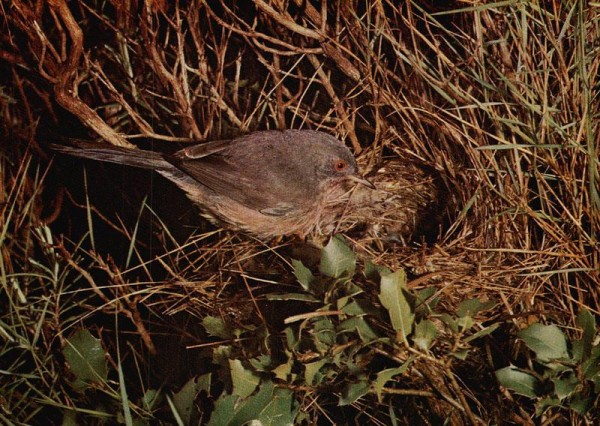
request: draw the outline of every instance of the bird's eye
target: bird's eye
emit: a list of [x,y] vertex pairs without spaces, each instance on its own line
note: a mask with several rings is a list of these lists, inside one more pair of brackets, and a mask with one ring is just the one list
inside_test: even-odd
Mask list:
[[338,160],[334,162],[334,167],[337,173],[338,172],[344,172],[348,168],[348,164],[346,161],[342,160]]

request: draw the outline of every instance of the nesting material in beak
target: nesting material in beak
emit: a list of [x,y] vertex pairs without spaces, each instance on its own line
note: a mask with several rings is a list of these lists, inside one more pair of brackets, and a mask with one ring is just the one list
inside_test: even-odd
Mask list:
[[363,177],[358,175],[349,175],[348,174],[347,179],[357,183],[365,186],[371,189],[375,190],[377,189],[375,185],[370,181]]

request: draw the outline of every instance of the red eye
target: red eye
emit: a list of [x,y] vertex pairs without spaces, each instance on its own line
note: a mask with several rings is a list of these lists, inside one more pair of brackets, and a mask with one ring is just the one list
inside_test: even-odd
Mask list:
[[342,160],[337,160],[334,165],[335,170],[338,172],[343,172],[348,168],[348,164],[346,161]]

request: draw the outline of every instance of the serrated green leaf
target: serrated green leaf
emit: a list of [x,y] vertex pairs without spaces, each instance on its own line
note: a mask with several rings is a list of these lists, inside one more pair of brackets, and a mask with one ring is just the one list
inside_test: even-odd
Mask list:
[[233,426],[246,424],[259,419],[260,415],[269,405],[273,401],[275,386],[270,382],[265,382],[259,388],[258,392],[251,396],[246,398],[240,398],[235,395],[229,395],[224,393],[216,400],[208,425],[211,426]]
[[312,362],[304,365],[305,369],[304,375],[306,383],[310,386],[316,385],[320,384],[322,377],[318,374],[320,369],[331,360],[328,358],[324,358],[317,361]]
[[260,382],[260,378],[257,376],[250,370],[243,367],[241,360],[233,359],[234,360],[229,360],[230,372],[233,385],[233,389],[232,394],[242,398],[245,398],[254,392]]
[[235,407],[238,397],[234,395],[230,395],[223,393],[215,402],[210,418],[208,422],[208,426],[228,426],[233,425],[232,421],[236,413]]
[[338,332],[357,332],[359,336],[364,343],[367,343],[378,338],[378,337],[373,329],[367,322],[363,317],[352,317],[339,324],[337,328]]
[[299,343],[299,341],[296,335],[296,333],[292,327],[286,327],[284,330],[285,341],[286,347],[290,352],[295,350],[297,347]]
[[414,312],[408,297],[408,292],[406,286],[406,278],[404,270],[400,269],[398,271],[381,277],[380,293],[379,298],[383,306],[387,309],[390,316],[392,326],[395,331],[399,332],[405,341],[407,336],[411,333],[414,321]]
[[232,352],[231,346],[221,345],[213,349],[213,358],[212,360],[213,364],[220,365],[224,367],[229,367],[229,361],[231,357],[231,350]]
[[527,373],[523,372],[512,366],[510,366],[496,371],[495,374],[497,379],[501,385],[513,391],[518,394],[533,398],[540,396],[540,383],[537,378]]
[[474,317],[478,313],[484,310],[490,309],[497,304],[492,301],[483,302],[478,298],[463,301],[458,305],[457,309],[457,313],[458,317]]
[[258,417],[259,424],[262,426],[292,426],[293,424],[298,410],[294,408],[294,395],[292,391],[288,389],[276,388],[274,390],[272,399],[260,413]]
[[202,321],[202,325],[206,331],[210,336],[218,337],[222,339],[230,339],[234,337],[231,330],[223,320],[222,318],[213,316],[205,316]]
[[384,266],[374,264],[371,260],[367,260],[364,264],[364,274],[367,279],[377,282],[382,276],[391,273],[390,269]]
[[91,383],[98,383],[105,382],[107,377],[107,371],[106,354],[100,340],[96,338],[86,329],[81,329],[76,332],[67,340],[67,344],[63,349],[63,354],[71,369],[76,378],[72,383],[74,390],[83,391]]
[[522,330],[517,334],[534,353],[535,351],[538,360],[542,362],[566,358],[568,357],[567,345],[565,337],[561,330],[556,325],[543,325],[536,322],[526,329]]
[[580,360],[586,360],[590,356],[592,345],[596,332],[596,324],[594,316],[590,312],[590,311],[584,308],[580,310],[580,311],[576,318],[576,323],[582,330],[582,335],[581,339],[582,345],[581,356]]
[[357,382],[348,384],[343,391],[341,397],[340,395],[339,404],[341,406],[350,405],[369,392],[370,386],[369,381],[365,379]]
[[340,236],[335,236],[330,239],[328,243],[322,250],[319,270],[323,275],[334,278],[340,278],[344,276],[350,276],[354,273],[356,265],[356,255],[345,243]]
[[450,316],[451,315],[445,314],[440,314],[439,319],[451,329],[454,333],[458,332],[458,325],[455,319]]
[[591,351],[588,359],[584,361],[581,365],[581,369],[583,373],[583,377],[588,380],[592,380],[596,383],[600,382],[600,346],[594,346]]
[[494,332],[500,325],[500,323],[496,323],[486,327],[470,336],[464,339],[464,343],[468,343],[479,338],[481,338],[490,334]]
[[430,348],[433,341],[438,335],[438,330],[432,321],[428,320],[423,320],[415,325],[415,329],[413,339],[413,341],[417,347],[425,351],[426,351]]
[[380,371],[377,375],[372,385],[377,395],[378,401],[381,402],[382,400],[382,393],[385,386],[392,378],[399,375],[404,374],[410,365],[415,359],[415,355],[412,355],[399,367],[392,368]]
[[569,404],[569,408],[582,416],[586,414],[590,409],[593,405],[594,397],[586,396],[581,393],[576,393],[571,399]]
[[293,267],[293,271],[294,275],[305,291],[309,291],[311,283],[314,281],[314,276],[312,273],[300,260],[292,259],[291,262]]
[[439,297],[432,297],[437,293],[437,289],[433,287],[429,287],[422,289],[415,292],[415,302],[416,312],[418,315],[425,316],[431,312],[439,302]]
[[276,367],[272,370],[273,374],[275,374],[275,377],[281,380],[287,381],[292,371],[293,362],[291,358],[288,358],[287,362],[281,364]]
[[181,389],[181,390],[173,395],[173,403],[181,419],[185,424],[189,424],[195,407],[194,402],[198,393],[202,390],[204,383],[197,380],[197,378],[193,376]]
[[319,352],[324,353],[328,351],[331,346],[335,344],[336,333],[335,332],[335,327],[332,321],[327,317],[321,317],[313,322],[313,337],[315,345],[319,351]]
[[556,398],[552,397],[548,397],[542,399],[535,404],[535,411],[537,416],[541,416],[548,408],[555,407],[562,407],[561,401]]
[[342,310],[346,315],[353,316],[360,316],[368,314],[374,312],[374,308],[369,301],[363,300],[355,300],[342,307],[338,306],[338,309]]
[[561,401],[566,398],[570,396],[575,390],[579,382],[575,374],[573,372],[570,374],[562,374],[558,377],[551,378],[554,385],[554,390],[556,395]]

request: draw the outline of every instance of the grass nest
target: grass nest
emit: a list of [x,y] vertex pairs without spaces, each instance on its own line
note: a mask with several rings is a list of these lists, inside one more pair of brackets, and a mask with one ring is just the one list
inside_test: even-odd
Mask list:
[[[594,424],[600,393],[600,347],[596,321],[599,313],[600,143],[598,86],[600,9],[587,2],[403,2],[325,2],[256,0],[244,6],[229,1],[149,2],[52,1],[34,3],[16,0],[1,8],[0,101],[2,148],[0,156],[0,419],[7,424],[243,424],[255,421],[273,424]],[[380,190],[357,195],[339,221],[338,236],[302,241],[289,237],[267,243],[206,225],[175,186],[148,172],[54,156],[45,146],[63,137],[97,138],[117,146],[172,151],[190,143],[236,136],[252,130],[304,128],[321,129],[344,140]]]

